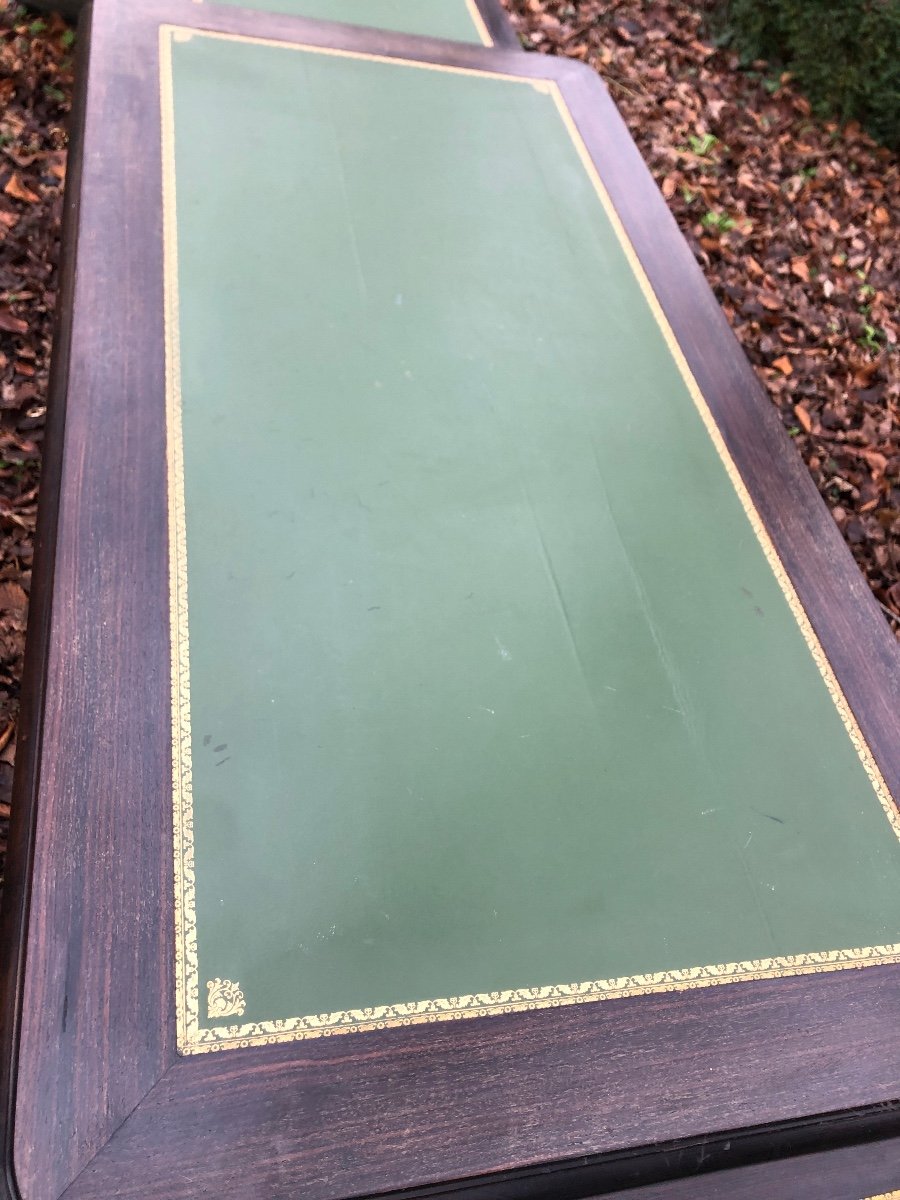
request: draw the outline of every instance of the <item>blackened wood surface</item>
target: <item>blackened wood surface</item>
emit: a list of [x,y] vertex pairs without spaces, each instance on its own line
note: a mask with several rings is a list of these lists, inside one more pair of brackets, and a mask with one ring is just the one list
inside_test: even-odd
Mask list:
[[[541,1162],[597,1155],[716,1130],[787,1119],[829,1096],[831,1109],[844,1106],[860,1089],[886,1097],[896,1089],[896,1035],[886,1027],[896,1012],[900,969],[873,968],[824,980],[794,979],[640,1000],[604,1002],[568,1010],[313,1041],[259,1052],[235,1051],[179,1061],[67,1194],[67,1200],[97,1200],[109,1194],[147,1200],[224,1193],[255,1178],[259,1198],[285,1200],[300,1193],[309,1200],[416,1187],[443,1180],[535,1166]],[[559,1179],[546,1195],[558,1195]],[[675,1171],[690,1169],[687,1158]]]
[[[160,20],[558,79],[713,409],[895,794],[900,790],[900,704],[896,648],[861,575],[752,374],[603,88],[586,69],[554,60],[226,10],[182,0],[149,0],[141,6],[97,0],[93,36],[58,522],[51,471],[42,514],[42,562],[30,661],[30,754],[21,757],[11,879],[14,906],[27,892],[28,821],[37,814],[20,1035],[8,1022],[4,1072],[19,1051],[14,1095],[15,1179],[27,1200],[102,1197],[342,1197],[413,1188],[454,1189],[458,1180],[470,1194],[503,1194],[505,1174],[560,1164],[545,1195],[556,1195],[574,1160],[597,1162],[629,1152],[639,1181],[659,1166],[654,1144],[883,1103],[900,1097],[900,968],[887,967],[731,987],[180,1059],[173,1048],[170,748],[157,26]],[[66,377],[64,336],[56,365],[61,389]],[[862,1137],[871,1121],[848,1117]],[[674,1176],[694,1169],[672,1159]]]
[[790,1160],[781,1159],[706,1175],[693,1175],[682,1179],[629,1190],[624,1194],[630,1200],[865,1200],[900,1191],[900,1139],[892,1139],[800,1156]]
[[518,36],[507,14],[499,0],[475,0],[497,49],[521,49]]

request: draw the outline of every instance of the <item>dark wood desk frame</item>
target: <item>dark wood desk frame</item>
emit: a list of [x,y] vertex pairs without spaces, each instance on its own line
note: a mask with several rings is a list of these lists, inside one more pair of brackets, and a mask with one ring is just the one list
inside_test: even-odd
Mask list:
[[749,366],[602,84],[579,64],[176,0],[98,0],[82,17],[80,86],[67,193],[61,305],[52,382],[2,939],[2,1196],[33,1200],[177,1200],[208,1195],[320,1200],[381,1194],[578,1198],[635,1186],[637,1198],[722,1196],[854,1200],[900,1186],[900,966],[874,967],[181,1058],[175,1048],[162,265],[157,34],[162,22],[353,49],[557,81],[894,796],[900,795],[900,676],[897,647],[846,547]]
[[495,48],[501,50],[521,50],[521,45],[517,33],[499,0],[475,0],[489,34],[493,41]]

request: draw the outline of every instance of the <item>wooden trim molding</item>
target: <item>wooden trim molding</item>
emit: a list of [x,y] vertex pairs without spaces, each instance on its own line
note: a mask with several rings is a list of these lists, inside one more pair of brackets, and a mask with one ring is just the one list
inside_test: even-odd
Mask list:
[[521,45],[516,31],[508,15],[499,0],[474,0],[477,4],[489,35],[492,40],[494,47],[500,50],[521,50]]

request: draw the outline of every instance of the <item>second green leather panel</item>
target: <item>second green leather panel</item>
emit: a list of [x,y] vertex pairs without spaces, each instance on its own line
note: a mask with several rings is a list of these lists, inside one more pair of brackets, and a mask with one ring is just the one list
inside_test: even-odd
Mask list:
[[216,0],[219,3],[302,17],[368,26],[398,32],[477,43],[491,43],[474,0]]

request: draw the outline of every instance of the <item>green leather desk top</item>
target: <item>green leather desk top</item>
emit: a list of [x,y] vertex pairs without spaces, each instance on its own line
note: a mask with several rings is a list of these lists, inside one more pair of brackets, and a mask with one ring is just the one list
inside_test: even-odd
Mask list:
[[474,0],[215,0],[219,3],[309,18],[370,26],[391,31],[491,45],[491,40]]
[[553,85],[172,30],[163,35],[180,1045],[186,1052],[336,1031],[898,959],[900,843],[891,801]]

